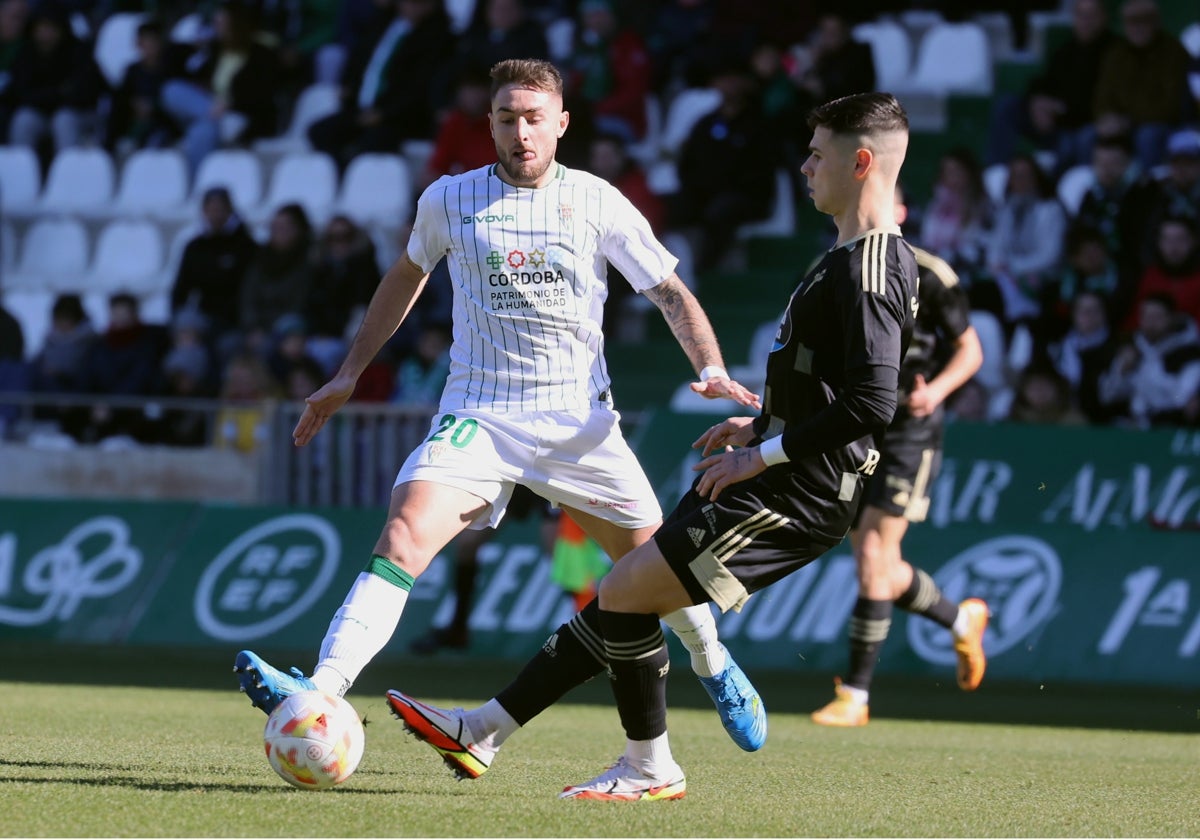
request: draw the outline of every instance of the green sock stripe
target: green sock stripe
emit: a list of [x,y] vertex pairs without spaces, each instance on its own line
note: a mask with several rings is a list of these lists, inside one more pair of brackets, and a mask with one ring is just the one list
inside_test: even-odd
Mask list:
[[410,591],[415,581],[414,577],[401,569],[387,558],[380,555],[373,555],[364,570],[369,574],[373,574],[396,586],[405,591]]

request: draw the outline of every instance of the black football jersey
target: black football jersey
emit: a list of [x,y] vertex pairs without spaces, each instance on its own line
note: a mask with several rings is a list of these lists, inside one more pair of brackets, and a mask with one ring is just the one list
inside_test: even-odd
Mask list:
[[954,271],[944,260],[917,247],[912,247],[919,271],[919,305],[911,340],[901,366],[900,382],[901,408],[917,374],[929,381],[939,373],[953,354],[956,341],[970,327],[968,298]]

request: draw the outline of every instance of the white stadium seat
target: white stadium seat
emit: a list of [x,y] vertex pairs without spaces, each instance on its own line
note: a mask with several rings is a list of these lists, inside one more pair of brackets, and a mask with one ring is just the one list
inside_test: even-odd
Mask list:
[[193,185],[190,205],[181,208],[189,219],[194,214],[204,193],[211,187],[224,187],[228,189],[236,212],[244,215],[260,205],[263,193],[263,176],[260,161],[252,152],[241,149],[219,149],[205,156],[198,169]]
[[34,221],[25,233],[21,246],[19,260],[16,267],[6,279],[5,287],[10,289],[43,290],[60,290],[80,287],[88,260],[88,238],[86,229],[79,220],[68,218],[47,218]]
[[337,190],[338,176],[336,164],[328,154],[313,151],[289,154],[280,160],[272,174],[268,194],[252,216],[257,219],[269,219],[282,204],[297,203],[304,208],[310,219],[316,224],[324,221],[330,213]]
[[107,224],[100,232],[86,286],[91,291],[108,294],[125,291],[141,296],[158,290],[164,259],[164,246],[159,229],[154,223],[143,220],[115,220]]
[[33,359],[42,349],[50,326],[52,305],[56,294],[46,289],[6,289],[2,298],[5,307],[21,325],[26,359]]
[[315,122],[336,112],[340,106],[339,85],[324,83],[315,83],[305,88],[297,97],[288,128],[279,136],[256,141],[254,147],[258,152],[280,154],[295,151],[306,151],[312,148],[307,136],[308,128]]
[[475,12],[476,0],[445,0],[445,10],[450,20],[452,31],[456,34],[461,34],[469,28]]
[[394,228],[407,222],[412,211],[412,180],[405,160],[395,154],[360,154],[352,159],[345,172],[335,206],[360,224],[374,223]]
[[853,34],[855,39],[870,45],[876,72],[876,87],[881,90],[889,90],[901,86],[908,78],[912,68],[912,46],[908,32],[899,24],[889,21],[878,21],[860,24],[854,27]]
[[5,277],[0,277],[0,287],[10,270],[16,266],[17,260],[17,238],[13,226],[7,222],[0,222],[0,267],[3,271]]
[[0,208],[5,214],[28,215],[35,211],[41,187],[40,166],[36,155],[32,149],[24,146],[0,146]]
[[51,163],[38,207],[40,213],[50,212],[96,214],[107,212],[110,208],[113,197],[116,175],[114,163],[106,151],[98,148],[68,148],[58,152]]
[[1005,163],[997,163],[986,167],[983,172],[983,178],[985,189],[989,198],[995,203],[999,203],[1003,201],[1007,187],[1008,167]]
[[1072,167],[1062,174],[1057,185],[1057,195],[1070,216],[1075,216],[1078,212],[1084,197],[1095,183],[1095,175],[1091,165],[1081,164]]
[[120,12],[108,15],[100,26],[96,36],[94,53],[95,59],[110,86],[115,87],[119,85],[128,66],[138,59],[136,36],[137,28],[145,18],[144,14],[133,12]]
[[651,164],[658,159],[661,151],[661,143],[664,126],[664,115],[661,102],[655,94],[648,94],[646,98],[646,130],[642,139],[629,145],[627,150],[629,155],[644,166]]
[[123,166],[117,195],[113,205],[114,212],[119,215],[146,214],[160,211],[173,212],[186,202],[188,191],[188,174],[186,161],[182,153],[174,149],[139,149],[131,154]]
[[791,178],[787,170],[781,169],[776,171],[775,186],[775,194],[771,214],[765,219],[740,226],[737,233],[738,238],[742,240],[752,237],[789,236],[795,233],[796,215],[795,197]]
[[661,146],[666,154],[673,156],[679,152],[695,124],[703,117],[715,110],[720,103],[721,97],[719,92],[709,88],[694,88],[682,91],[674,97],[667,108],[662,135]]
[[918,92],[941,94],[959,93],[989,95],[992,91],[992,57],[987,34],[980,25],[970,22],[937,24],[927,31],[920,40],[913,75],[902,88]]
[[575,21],[569,17],[561,17],[548,24],[545,29],[547,44],[551,60],[558,62],[563,62],[571,56],[574,46]]

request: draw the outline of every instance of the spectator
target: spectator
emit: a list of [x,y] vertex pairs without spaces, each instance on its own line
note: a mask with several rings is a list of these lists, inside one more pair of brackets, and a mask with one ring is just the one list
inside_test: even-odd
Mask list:
[[[1155,257],[1142,273],[1136,292],[1135,308],[1150,295],[1162,295],[1170,298],[1176,310],[1200,326],[1200,243],[1195,220],[1185,217],[1166,217],[1159,223],[1156,239],[1157,245]],[[1128,326],[1132,326],[1132,317]]]
[[[1009,164],[1006,193],[996,212],[995,224],[988,238],[986,263],[988,272],[1001,296],[1003,304],[1001,310],[985,305],[1010,325],[1039,315],[1043,284],[1059,269],[1067,223],[1066,213],[1057,199],[1051,180],[1031,155],[1017,155]],[[978,285],[971,289],[973,298],[984,286]]]
[[[120,292],[111,296],[108,303],[109,317],[108,327],[93,343],[84,360],[83,391],[94,394],[131,397],[157,395],[163,390],[161,367],[168,345],[166,328],[141,321],[138,298],[128,293]],[[106,405],[97,405],[92,409],[90,426],[84,431],[84,440],[91,441],[118,435],[144,440],[149,437],[146,417],[139,408],[112,408]]]
[[489,68],[501,60],[513,58],[526,58],[547,59],[549,55],[544,28],[528,16],[524,0],[488,0],[477,3],[473,24],[458,41],[456,72],[473,67]]
[[493,163],[496,157],[495,145],[490,133],[490,79],[486,70],[475,67],[464,67],[457,81],[453,106],[444,115],[439,125],[434,143],[434,149],[423,172],[419,174],[416,185],[418,194],[439,177],[463,172]]
[[247,272],[242,288],[240,314],[243,333],[251,349],[265,349],[264,342],[280,317],[289,314],[301,315],[312,286],[314,269],[310,257],[312,230],[307,214],[300,205],[292,203],[280,207],[272,217],[267,241],[259,249]]
[[120,84],[111,97],[105,145],[111,150],[123,154],[142,147],[161,147],[173,140],[176,133],[170,118],[160,104],[161,89],[172,72],[171,46],[165,37],[161,23],[154,20],[147,20],[138,25],[136,36],[138,59],[127,67]]
[[671,84],[680,83],[687,88],[702,87],[707,81],[706,59],[714,47],[713,41],[721,36],[713,30],[714,8],[713,0],[668,0],[659,4],[647,28],[646,42],[652,61],[652,88],[659,91],[668,91]]
[[279,396],[279,389],[261,358],[253,352],[243,351],[232,357],[226,366],[219,398],[223,404],[216,417],[214,443],[220,449],[234,449],[247,453],[255,451],[269,436],[269,417],[263,403]]
[[[1200,222],[1200,129],[1186,129],[1170,135],[1167,146],[1167,166],[1165,176],[1151,183],[1153,195],[1149,202],[1149,230],[1157,230],[1159,221],[1169,216],[1184,217]],[[1146,243],[1147,249],[1143,256],[1148,259],[1153,256],[1154,240],[1148,237]]]
[[1084,195],[1076,219],[1077,223],[1100,230],[1105,235],[1109,250],[1115,255],[1123,284],[1140,275],[1144,239],[1146,235],[1146,224],[1154,194],[1153,186],[1133,158],[1132,140],[1128,134],[1100,135],[1093,148],[1092,164],[1095,182]]
[[394,13],[394,0],[345,0],[339,4],[335,41],[325,47],[320,60],[328,65],[322,72],[332,74],[332,81],[339,83],[343,81],[344,71],[349,57],[359,55],[370,46],[381,31],[387,27]]
[[239,308],[245,275],[256,253],[257,245],[233,207],[229,191],[223,187],[212,187],[204,193],[201,205],[203,230],[185,246],[171,294],[171,307],[174,315],[185,309],[195,309],[208,319],[210,336],[219,347],[240,324]]
[[1021,373],[1016,388],[1008,419],[1012,422],[1060,425],[1083,425],[1087,419],[1073,404],[1070,386],[1066,379],[1051,366],[1042,364],[1034,364]]
[[342,58],[323,53],[323,47],[334,41],[337,33],[340,13],[337,3],[326,0],[262,0],[256,4],[258,10],[259,38],[277,50],[280,62],[281,80],[289,95],[293,95],[311,81],[336,82]]
[[31,36],[13,60],[9,84],[4,91],[5,104],[12,114],[8,135],[10,144],[39,148],[48,135],[52,138],[54,151],[81,145],[95,128],[96,110],[104,82],[89,48],[74,36],[66,15],[55,6],[48,3],[35,9],[30,21]]
[[415,352],[401,361],[396,373],[392,402],[412,406],[436,406],[449,373],[451,334],[447,325],[430,323],[423,326],[417,340]]
[[1133,131],[1137,159],[1147,171],[1162,162],[1166,138],[1172,128],[1180,125],[1188,115],[1187,69],[1190,57],[1178,39],[1162,29],[1157,0],[1125,0],[1120,9],[1125,36],[1106,55],[1097,78],[1094,110],[1098,130],[1103,131],[1108,124]]
[[275,94],[279,73],[278,57],[273,50],[256,40],[253,15],[249,8],[236,2],[225,2],[215,12],[213,38],[186,59],[182,77],[169,80],[162,86],[162,106],[179,125],[184,134],[183,147],[194,172],[205,156],[220,145],[243,142],[275,133],[278,127]]
[[807,155],[807,141],[809,133],[805,120],[804,98],[793,80],[794,62],[791,56],[778,45],[767,40],[755,47],[751,55],[750,64],[760,87],[763,114],[775,134],[781,139],[788,171],[797,171]]
[[995,163],[1007,162],[1017,151],[1018,139],[1023,139],[1034,148],[1056,153],[1056,171],[1061,173],[1072,166],[1089,162],[1091,158],[1092,121],[1097,79],[1105,57],[1118,40],[1109,26],[1107,11],[1101,0],[1075,0],[1072,4],[1072,30],[1069,38],[1052,52],[1041,73],[1031,82],[1023,96],[1001,96],[994,111],[989,136],[989,162]]
[[840,14],[828,13],[821,16],[807,51],[800,53],[802,64],[797,68],[798,84],[805,99],[802,110],[806,112],[812,107],[850,94],[874,91],[876,84],[876,74],[870,45],[852,39],[849,22]]
[[[213,394],[209,384],[211,374],[208,354],[201,344],[182,344],[174,347],[165,357],[162,370],[165,383],[165,395],[173,398],[188,399],[210,398]],[[198,409],[170,406],[164,410],[156,425],[154,439],[158,442],[169,446],[198,447],[207,445],[209,433],[207,412]]]
[[946,419],[948,424],[961,421],[972,422],[984,422],[990,419],[989,411],[991,399],[991,395],[986,387],[976,378],[969,380],[952,394],[948,398],[946,402]]
[[361,152],[395,152],[403,140],[432,138],[435,127],[434,113],[444,100],[444,66],[453,49],[453,38],[441,0],[395,0],[394,15],[388,24],[377,29],[377,38],[370,47],[351,55],[342,89],[340,110],[316,122],[309,128],[308,136],[314,147],[333,156],[344,164]]
[[1088,421],[1098,424],[1108,423],[1112,418],[1111,410],[1099,399],[1099,379],[1112,363],[1116,346],[1110,326],[1104,297],[1096,292],[1085,289],[1078,292],[1071,302],[1070,328],[1062,338],[1050,345],[1047,356],[1057,372],[1068,382],[1074,394],[1076,403]]
[[1041,318],[1034,335],[1039,347],[1060,339],[1071,325],[1076,298],[1085,292],[1100,297],[1107,312],[1114,313],[1125,291],[1121,284],[1116,262],[1109,250],[1104,235],[1092,228],[1076,225],[1068,230],[1065,240],[1067,264],[1056,282],[1043,284],[1041,300]]
[[631,144],[642,138],[646,129],[646,98],[650,91],[650,57],[644,42],[632,28],[621,26],[611,0],[582,0],[579,5],[574,49],[563,70],[565,85],[564,95],[573,113],[578,112],[587,128],[581,141],[589,143],[593,132],[611,133]]
[[29,10],[28,0],[0,0],[0,137],[8,138],[11,101],[8,91],[11,81],[12,69],[18,55],[29,40],[26,33]]
[[1171,298],[1161,293],[1147,295],[1140,303],[1138,328],[1129,341],[1119,347],[1109,368],[1099,379],[1100,401],[1126,423],[1141,427],[1179,424],[1187,419],[1184,413],[1200,389],[1200,332],[1192,318],[1180,317]]
[[369,236],[348,217],[338,214],[330,220],[318,243],[314,256],[312,283],[305,306],[305,317],[310,333],[308,350],[330,374],[340,363],[346,349],[346,337],[353,324],[358,322],[379,283],[381,275],[374,246]]
[[993,210],[984,185],[981,168],[973,152],[963,146],[947,151],[940,159],[931,198],[919,218],[919,240],[923,247],[945,260],[968,284],[983,266],[988,233],[992,224]]
[[770,212],[774,195],[775,171],[779,158],[778,144],[760,110],[753,78],[746,67],[731,64],[716,70],[712,83],[722,96],[717,109],[696,122],[681,150],[678,166],[680,189],[674,200],[671,212],[671,225],[678,228],[699,227],[700,235],[696,264],[697,272],[713,269],[731,248],[740,225],[765,218]]
[[286,370],[284,381],[284,395],[286,399],[294,401],[303,401],[312,394],[324,384],[328,375],[316,361],[310,357],[303,357],[293,362]]
[[35,391],[47,393],[78,393],[84,390],[85,362],[94,342],[95,333],[78,294],[64,294],[57,297],[52,306],[50,327],[42,347],[33,361],[33,387]]
[[303,315],[288,313],[279,317],[272,327],[270,339],[270,346],[266,356],[268,370],[273,380],[281,385],[286,383],[289,370],[298,363],[320,363],[308,353],[309,329]]

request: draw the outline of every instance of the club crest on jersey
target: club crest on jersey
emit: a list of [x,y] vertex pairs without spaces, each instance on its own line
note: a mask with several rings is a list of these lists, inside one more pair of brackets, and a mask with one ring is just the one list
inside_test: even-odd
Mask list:
[[558,209],[558,215],[561,222],[568,223],[573,220],[573,206],[569,204],[559,204]]
[[427,446],[425,450],[425,456],[427,463],[434,463],[443,455],[446,449],[444,444],[435,442]]

